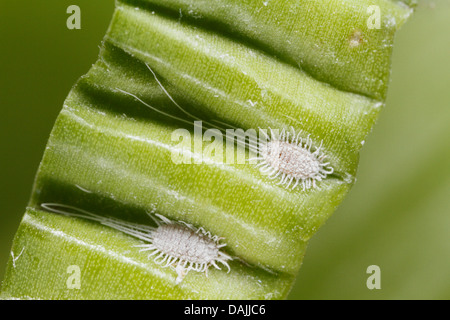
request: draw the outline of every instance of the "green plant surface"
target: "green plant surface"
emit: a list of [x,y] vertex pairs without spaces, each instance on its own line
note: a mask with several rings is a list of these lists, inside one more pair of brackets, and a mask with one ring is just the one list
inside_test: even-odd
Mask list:
[[[71,90],[54,126],[38,172],[30,203],[15,239],[12,252],[24,252],[19,261],[9,261],[2,289],[3,298],[132,298],[136,299],[187,298],[285,298],[291,288],[301,264],[307,242],[341,202],[354,182],[360,150],[383,105],[387,87],[394,34],[412,10],[404,5],[387,1],[376,2],[384,11],[381,30],[369,30],[366,24],[368,2],[321,2],[312,8],[299,6],[294,2],[279,6],[273,1],[268,5],[252,2],[225,1],[220,5],[227,8],[227,18],[203,2],[179,4],[175,2],[119,1],[112,21],[101,48],[99,59]],[[165,88],[184,109],[206,122],[219,120],[240,128],[302,128],[304,137],[309,134],[316,146],[321,142],[335,173],[320,184],[320,189],[286,189],[267,179],[253,166],[223,163],[213,157],[194,152],[193,158],[204,157],[204,163],[179,165],[171,162],[171,154],[178,148],[170,134],[179,127],[194,132],[193,127],[164,113],[188,120],[156,81],[146,64],[155,71]],[[227,252],[236,258],[229,273],[213,270],[208,276],[191,272],[181,286],[174,285],[175,275],[171,269],[163,269],[130,248],[139,242],[98,224],[42,211],[41,203],[59,203],[144,224],[148,212],[157,212],[173,219],[189,222],[226,238]],[[80,265],[86,285],[82,290],[74,292],[65,288],[66,269],[68,265]],[[254,21],[239,19],[244,12],[256,12]],[[149,285],[143,290],[134,289],[145,278]],[[207,147],[201,136],[195,136],[196,141]],[[146,106],[137,97],[152,105],[158,112]],[[247,151],[238,148],[235,157]],[[306,20],[307,14],[314,14],[314,19]],[[352,44],[357,33],[358,44]]]
[[[412,17],[397,35],[392,65],[392,77],[385,109],[362,151],[357,182],[342,205],[310,241],[303,265],[290,296],[295,299],[450,299],[450,234],[448,230],[450,223],[450,200],[450,170],[447,165],[450,159],[449,143],[450,129],[448,125],[450,96],[450,65],[449,61],[450,43],[447,36],[450,13],[450,3],[446,1],[421,1]],[[374,264],[381,268],[381,290],[367,290],[367,267]]]
[[[250,299],[270,299],[284,297],[287,292],[279,292],[277,288],[286,288],[292,280],[287,275],[275,276],[257,269],[247,270],[240,263],[232,263],[233,272],[229,273],[211,270],[206,280],[204,274],[192,273],[182,283],[177,285],[172,281],[173,271],[155,264],[137,250],[131,250],[132,246],[139,243],[133,238],[111,228],[94,223],[89,224],[77,219],[67,219],[62,216],[28,209],[18,231],[18,240],[12,249],[15,253],[25,247],[21,262],[12,267],[17,274],[24,274],[28,276],[15,278],[13,283],[8,282],[4,283],[4,291],[16,294],[23,298],[44,299],[104,299],[141,299],[146,296],[155,299]],[[67,287],[67,262],[81,266],[83,282],[78,291]],[[45,281],[37,281],[30,285],[30,279],[45,279]],[[35,256],[34,252],[40,252],[39,258]]]

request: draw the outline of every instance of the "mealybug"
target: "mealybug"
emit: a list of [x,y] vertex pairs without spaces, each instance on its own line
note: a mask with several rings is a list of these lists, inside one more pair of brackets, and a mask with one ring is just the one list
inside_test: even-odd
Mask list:
[[[154,214],[158,219],[153,218],[157,225],[156,228],[150,226],[132,223],[113,218],[99,216],[84,210],[65,205],[53,203],[43,203],[41,205],[44,209],[61,214],[93,220],[144,241],[145,243],[134,247],[141,247],[140,251],[151,251],[148,257],[154,257],[154,262],[164,267],[172,267],[177,273],[176,284],[180,283],[189,271],[205,272],[206,277],[209,266],[213,266],[220,271],[219,263],[227,267],[229,273],[230,269],[227,261],[233,259],[229,256],[220,250],[227,244],[221,243],[222,238],[211,234],[202,228],[196,228],[192,225],[181,221],[173,221],[159,214]],[[71,213],[63,209],[71,209],[79,213]]]
[[[215,120],[210,121],[222,124],[235,130],[232,139],[238,138],[245,139],[242,141],[238,141],[237,144],[247,148],[251,151],[258,154],[258,157],[249,159],[250,160],[255,159],[261,162],[257,166],[261,167],[260,171],[269,175],[270,180],[280,177],[279,185],[284,185],[287,189],[293,184],[292,189],[295,189],[300,183],[303,190],[317,187],[317,182],[321,181],[334,172],[334,169],[330,166],[330,162],[325,162],[326,155],[321,152],[322,142],[319,147],[315,148],[310,137],[302,138],[302,131],[296,133],[294,128],[291,127],[292,133],[283,129],[280,135],[276,136],[270,127],[270,137],[261,129],[268,141],[264,141],[259,136],[259,142],[256,146],[249,142],[247,144],[245,134],[238,131],[239,129],[235,128],[223,122]],[[201,121],[201,120],[182,108],[172,97],[157,78],[155,73],[147,63],[146,67],[150,70],[159,86],[169,98],[181,111],[194,120]],[[134,98],[154,111],[172,118],[186,123],[190,123],[188,120],[171,115],[157,109],[146,103],[135,95],[120,89],[117,90]],[[204,122],[211,127],[217,129],[223,133],[228,130],[210,122]],[[249,100],[250,103],[253,107],[256,103]],[[227,131],[226,140],[230,138]]]
[[280,177],[279,184],[285,185],[287,189],[294,182],[292,189],[301,183],[303,190],[316,186],[316,182],[321,181],[328,175],[333,173],[333,168],[329,166],[331,162],[324,162],[326,156],[321,152],[322,142],[318,148],[312,148],[312,141],[309,135],[306,139],[300,138],[301,132],[296,133],[294,128],[290,127],[292,132],[282,130],[278,137],[270,128],[270,137],[261,130],[266,136],[268,142],[260,142],[257,149],[259,155],[256,159],[261,162],[256,166],[260,167],[260,171],[268,175],[271,180]]

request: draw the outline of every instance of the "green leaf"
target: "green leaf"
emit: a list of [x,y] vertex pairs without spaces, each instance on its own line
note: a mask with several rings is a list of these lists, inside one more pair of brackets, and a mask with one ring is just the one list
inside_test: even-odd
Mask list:
[[[286,297],[299,270],[308,240],[336,209],[354,183],[360,150],[384,103],[390,69],[390,59],[395,32],[411,12],[410,7],[391,1],[265,1],[129,1],[117,1],[113,19],[103,42],[99,59],[72,89],[54,126],[38,172],[29,206],[14,240],[12,252],[22,252],[19,260],[10,259],[2,289],[3,298],[78,299],[188,299],[278,299]],[[252,164],[225,161],[223,157],[205,152],[211,145],[191,122],[201,119],[205,130],[224,123],[229,128],[256,129],[262,128],[287,129],[292,127],[315,146],[321,145],[334,172],[313,189],[286,188],[264,175]],[[226,239],[225,252],[234,257],[230,272],[210,268],[207,275],[191,271],[180,284],[176,284],[176,273],[170,268],[163,268],[134,247],[142,241],[96,222],[48,212],[41,206],[45,203],[55,203],[103,216],[111,216],[135,223],[154,225],[148,214],[160,214],[172,220],[182,221]],[[80,289],[69,289],[67,268],[74,265],[81,269]],[[172,135],[178,128],[190,133],[192,150],[187,153]],[[379,6],[381,14],[381,29],[369,28],[369,5]],[[202,158],[202,163],[179,164],[173,161],[174,153],[184,153],[194,162]],[[233,148],[231,155],[237,160],[249,153],[245,148]],[[218,140],[216,152],[225,151],[230,144]]]

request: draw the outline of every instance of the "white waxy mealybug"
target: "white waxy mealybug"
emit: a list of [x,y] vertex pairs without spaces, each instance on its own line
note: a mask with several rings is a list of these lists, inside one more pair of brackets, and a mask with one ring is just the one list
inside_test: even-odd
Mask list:
[[[287,189],[292,185],[293,190],[300,184],[303,190],[313,188],[317,188],[317,182],[321,181],[334,172],[334,169],[330,166],[330,162],[324,162],[326,155],[321,152],[322,142],[319,147],[315,148],[309,135],[307,138],[301,138],[302,131],[296,133],[294,128],[291,127],[292,132],[282,130],[281,134],[277,137],[270,128],[270,137],[262,130],[268,141],[264,141],[260,138],[256,146],[252,143],[245,141],[246,137],[245,134],[238,133],[239,129],[221,121],[211,120],[213,122],[221,124],[234,129],[236,134],[231,138],[243,138],[243,141],[237,141],[238,145],[248,148],[249,150],[258,154],[258,157],[249,159],[261,161],[257,165],[262,173],[268,174],[270,179],[280,178],[279,185],[284,185]],[[202,121],[200,118],[196,117],[185,110],[178,104],[163,86],[147,62],[146,65],[163,91],[176,106],[178,108],[190,118],[198,121]],[[132,97],[154,111],[185,123],[192,124],[188,120],[168,114],[151,106],[133,94],[117,88],[117,90]],[[227,129],[214,123],[204,121],[209,126],[222,132],[226,132],[226,139],[229,140]],[[257,103],[249,100],[251,105],[253,106]],[[197,126],[195,121],[193,126]]]
[[292,189],[296,188],[301,183],[303,190],[313,187],[317,187],[316,183],[323,180],[328,175],[333,173],[333,168],[329,166],[331,162],[324,162],[326,155],[321,152],[322,142],[318,148],[312,148],[312,141],[309,136],[305,139],[301,137],[302,131],[296,133],[292,126],[290,132],[283,129],[278,136],[269,127],[270,133],[270,137],[262,130],[268,140],[265,142],[260,142],[256,150],[260,156],[254,159],[261,161],[256,167],[260,167],[261,172],[268,175],[270,179],[280,178],[279,185],[285,185],[287,189],[293,183]]
[[[149,258],[153,257],[154,262],[163,267],[170,267],[175,270],[177,274],[176,283],[180,283],[189,271],[205,272],[206,277],[209,266],[213,266],[217,269],[221,270],[218,263],[226,266],[229,273],[230,269],[227,261],[233,259],[229,256],[220,250],[227,244],[221,243],[222,238],[211,234],[202,228],[196,228],[192,225],[181,221],[173,221],[159,214],[155,214],[158,220],[151,216],[158,226],[154,227],[124,221],[114,218],[99,216],[84,210],[65,205],[54,203],[43,203],[41,205],[44,209],[61,214],[93,220],[144,241],[145,243],[134,247],[141,247],[140,252],[146,251],[150,251]],[[71,209],[79,213],[71,213],[63,209]]]

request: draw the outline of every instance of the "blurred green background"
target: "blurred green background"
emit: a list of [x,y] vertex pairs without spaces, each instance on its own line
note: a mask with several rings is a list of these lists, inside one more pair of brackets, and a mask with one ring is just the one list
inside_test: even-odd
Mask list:
[[[423,0],[419,4],[414,15],[397,35],[394,51],[392,75],[387,104],[362,151],[357,182],[341,206],[311,240],[295,286],[290,294],[289,299],[450,299],[450,36],[450,0],[429,1]],[[23,214],[30,195],[33,180],[54,122],[71,87],[81,75],[85,74],[96,59],[101,40],[107,29],[114,7],[114,1],[64,0],[23,1],[19,2],[0,0],[0,103],[1,109],[0,206],[0,280],[3,277],[13,237]],[[81,30],[66,29],[67,7],[76,3],[81,9]],[[381,289],[369,290],[365,284],[369,275],[365,272],[369,265],[378,265],[381,270]]]

